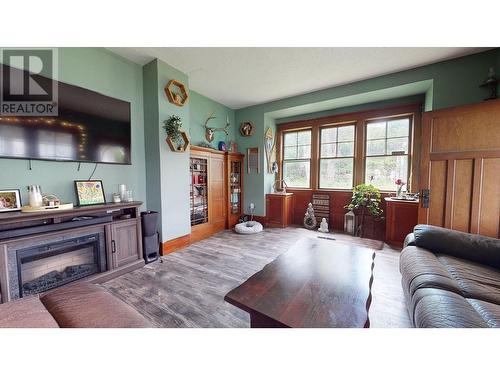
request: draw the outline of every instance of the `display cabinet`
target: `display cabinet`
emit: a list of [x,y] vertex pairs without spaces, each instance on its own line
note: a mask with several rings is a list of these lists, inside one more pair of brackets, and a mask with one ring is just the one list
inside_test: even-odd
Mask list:
[[237,224],[243,213],[243,155],[238,153],[227,153],[227,165],[228,203],[228,216],[227,214],[228,221],[227,226],[230,228]]
[[190,157],[191,188],[190,186],[190,214],[191,226],[194,226],[206,223],[209,221],[208,208],[208,164],[209,158],[201,155],[195,155]]

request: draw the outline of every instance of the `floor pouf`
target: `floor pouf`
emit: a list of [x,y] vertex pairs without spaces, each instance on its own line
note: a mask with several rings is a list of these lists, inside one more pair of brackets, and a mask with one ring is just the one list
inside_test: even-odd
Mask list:
[[262,224],[256,221],[249,221],[241,223],[240,223],[235,226],[235,231],[240,234],[253,234],[261,232],[263,228]]

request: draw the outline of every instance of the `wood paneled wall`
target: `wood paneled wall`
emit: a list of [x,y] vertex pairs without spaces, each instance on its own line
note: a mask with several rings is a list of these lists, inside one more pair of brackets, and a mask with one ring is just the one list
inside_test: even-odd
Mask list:
[[500,99],[488,102],[431,112],[424,114],[422,145],[421,189],[430,189],[429,208],[419,207],[419,222],[499,238],[500,230]]

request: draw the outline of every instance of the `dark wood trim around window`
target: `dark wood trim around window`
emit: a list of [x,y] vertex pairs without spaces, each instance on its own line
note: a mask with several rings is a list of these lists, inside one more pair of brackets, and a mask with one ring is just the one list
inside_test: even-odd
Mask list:
[[[278,124],[277,147],[277,161],[280,166],[278,175],[278,179],[282,179],[282,154],[283,134],[288,131],[295,131],[303,129],[312,129],[311,160],[311,189],[293,189],[296,190],[319,190],[319,182],[320,128],[330,126],[339,126],[351,124],[355,123],[354,164],[354,186],[364,182],[365,157],[366,123],[373,120],[411,116],[411,123],[409,153],[410,170],[409,181],[410,184],[409,189],[414,192],[418,187],[418,167],[420,159],[419,153],[421,142],[421,119],[422,103],[407,104],[409,105],[394,106],[381,109],[363,111],[311,119]],[[324,191],[328,189],[320,189]]]

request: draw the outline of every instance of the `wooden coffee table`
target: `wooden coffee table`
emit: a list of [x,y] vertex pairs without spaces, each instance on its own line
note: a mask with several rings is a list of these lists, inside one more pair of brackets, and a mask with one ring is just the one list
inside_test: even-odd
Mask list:
[[277,258],[225,296],[225,301],[249,313],[252,328],[303,327],[335,327],[344,328],[353,327],[366,328],[370,325],[368,314],[371,302],[371,286],[373,282],[373,273],[375,254],[373,250],[353,245],[348,245],[331,240],[315,238],[302,238],[291,249]]

